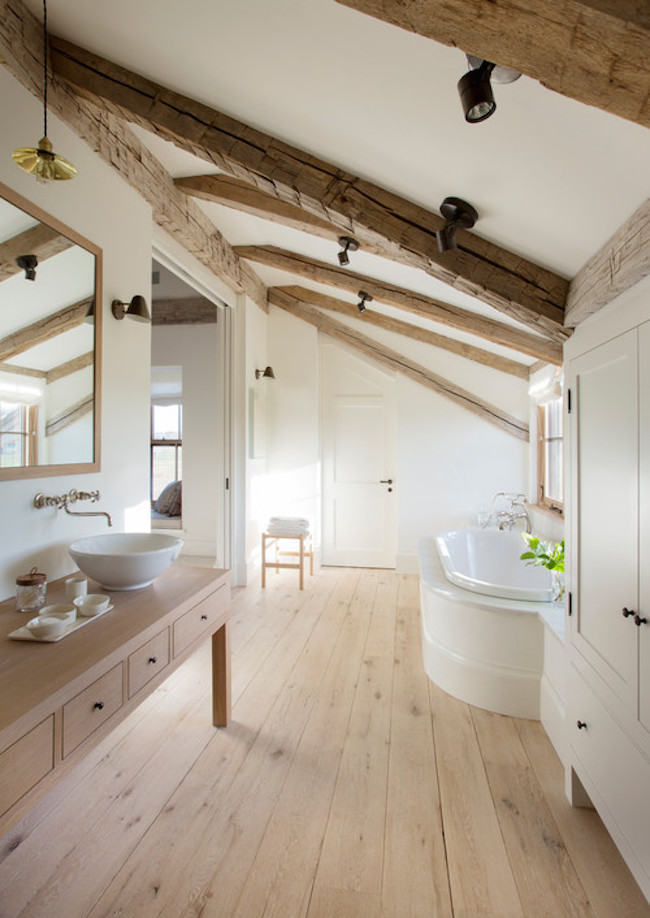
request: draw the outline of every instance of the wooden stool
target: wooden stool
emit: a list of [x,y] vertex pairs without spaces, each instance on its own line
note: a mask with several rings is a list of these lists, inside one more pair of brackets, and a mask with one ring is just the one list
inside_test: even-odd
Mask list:
[[[294,569],[299,571],[299,589],[304,590],[304,559],[309,557],[310,567],[310,575],[313,575],[313,548],[311,535],[305,535],[291,536],[287,535],[277,536],[263,532],[261,538],[261,585],[263,589],[266,585],[266,571],[267,567],[275,569],[276,573],[281,569]],[[299,551],[284,550],[279,544],[283,540],[294,540],[299,542]],[[266,556],[267,542],[275,545],[275,561],[267,561]],[[279,558],[280,554],[299,558],[298,563],[280,563]]]

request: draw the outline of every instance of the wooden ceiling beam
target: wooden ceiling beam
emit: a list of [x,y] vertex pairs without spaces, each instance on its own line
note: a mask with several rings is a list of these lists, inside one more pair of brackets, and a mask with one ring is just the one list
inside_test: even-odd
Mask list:
[[590,315],[596,312],[629,288],[650,274],[650,199],[647,199],[637,210],[616,232],[608,241],[583,267],[571,283],[567,302],[566,323],[574,327]]
[[201,200],[222,205],[308,233],[335,241],[340,234],[340,230],[332,224],[297,206],[286,202],[245,182],[225,174],[201,175],[174,179],[175,186],[185,193]]
[[59,38],[51,40],[54,73],[69,82],[82,96],[97,104],[98,100],[114,115],[133,121],[230,174],[311,213],[387,255],[424,270],[453,287],[478,298],[559,342],[571,333],[562,326],[568,282],[552,272],[467,231],[458,230],[456,248],[440,253],[435,234],[444,224],[443,217],[397,195],[213,109],[170,90]]
[[[65,83],[54,76],[51,81],[48,96],[48,106],[84,140],[105,162],[111,166],[150,204],[154,221],[212,272],[236,292],[244,293],[263,310],[267,311],[266,288],[249,265],[241,264],[227,242],[197,204],[175,187],[171,176],[121,119],[85,101]],[[26,9],[21,0],[0,0],[0,61],[22,85],[38,98],[42,98],[43,62],[43,46],[42,23]]]
[[94,365],[94,352],[90,351],[49,370],[45,375],[46,381],[49,384],[74,373]]
[[86,298],[47,316],[7,336],[0,340],[0,361],[8,360],[28,350],[81,324],[93,299]]
[[152,322],[154,326],[163,325],[211,324],[216,324],[218,320],[218,310],[216,305],[205,298],[200,296],[193,296],[184,298],[157,298],[152,301]]
[[72,241],[61,234],[55,229],[42,223],[38,224],[0,243],[0,282],[23,271],[17,264],[16,260],[19,256],[29,254],[35,255],[40,263],[53,256],[68,249],[73,245]]
[[647,127],[650,123],[650,9],[647,3],[634,0],[546,0],[541,4],[526,0],[444,0],[336,0],[341,4],[449,46],[457,47],[480,58],[508,67],[535,79],[548,88],[583,103],[594,106]]
[[361,290],[365,290],[378,302],[419,315],[433,321],[482,337],[495,343],[556,365],[562,365],[562,347],[554,342],[514,327],[409,290],[342,268],[310,259],[304,256],[271,246],[239,246],[234,249],[239,257],[292,273],[320,283],[356,294]]
[[370,306],[360,313],[356,305],[338,299],[300,286],[269,287],[269,302],[273,304],[273,295],[276,291],[287,296],[293,297],[296,301],[339,313],[367,325],[377,327],[450,352],[465,358],[521,379],[529,379],[529,369],[527,365],[498,355],[483,349],[377,312]]
[[269,294],[269,301],[274,305],[311,324],[324,333],[359,351],[384,366],[426,387],[510,434],[520,440],[529,441],[528,425],[468,391],[457,386],[441,376],[416,363],[407,360],[398,352],[379,344],[363,334],[324,314],[316,308],[297,301],[273,287]]

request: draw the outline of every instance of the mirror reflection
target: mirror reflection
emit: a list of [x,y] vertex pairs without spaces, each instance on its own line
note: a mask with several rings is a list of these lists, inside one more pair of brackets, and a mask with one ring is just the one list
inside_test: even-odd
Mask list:
[[0,296],[0,478],[30,477],[46,474],[64,474],[72,471],[94,471],[99,469],[96,342],[99,331],[94,306],[98,296],[100,249],[0,184]]

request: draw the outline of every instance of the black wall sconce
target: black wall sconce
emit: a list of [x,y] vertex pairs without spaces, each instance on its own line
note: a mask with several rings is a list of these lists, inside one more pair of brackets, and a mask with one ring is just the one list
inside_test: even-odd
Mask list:
[[361,290],[358,294],[359,298],[359,302],[357,303],[357,307],[360,313],[364,312],[366,309],[366,303],[373,301],[373,297],[366,292]]
[[440,207],[440,211],[446,222],[443,228],[436,233],[439,251],[444,252],[457,246],[455,235],[457,228],[468,229],[473,227],[478,218],[478,213],[472,205],[462,199],[454,197],[446,197]]
[[275,375],[273,370],[271,366],[267,366],[264,370],[258,369],[255,370],[255,379],[265,378],[269,378],[274,379]]
[[359,245],[358,241],[351,237],[347,236],[340,236],[338,242],[342,248],[338,255],[338,261],[341,266],[347,266],[349,263],[349,257],[348,252],[354,252],[359,249]]
[[511,83],[520,77],[520,73],[509,68],[500,66],[472,55],[467,55],[467,59],[470,69],[458,82],[458,89],[466,121],[470,123],[478,123],[490,117],[496,109],[496,103],[492,88],[492,82],[501,83]]
[[18,267],[25,271],[25,280],[35,281],[36,277],[36,268],[38,264],[37,256],[33,254],[26,255],[21,255],[16,258],[16,263]]
[[140,295],[135,295],[128,304],[117,299],[113,300],[111,306],[113,315],[116,319],[121,320],[127,317],[136,321],[144,323],[151,323],[151,316],[145,298]]

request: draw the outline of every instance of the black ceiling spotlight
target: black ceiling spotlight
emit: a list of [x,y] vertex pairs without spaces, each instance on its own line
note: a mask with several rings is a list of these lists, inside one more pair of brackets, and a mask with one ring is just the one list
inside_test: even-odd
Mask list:
[[18,256],[16,259],[16,263],[18,267],[25,271],[25,279],[33,281],[36,279],[36,268],[38,264],[37,255],[32,254]]
[[457,197],[446,197],[440,207],[440,211],[446,222],[443,228],[435,233],[440,253],[457,246],[455,235],[457,228],[468,229],[473,227],[478,217],[478,213],[472,205]]
[[340,266],[347,266],[349,263],[348,251],[354,252],[359,249],[359,243],[354,238],[347,236],[341,236],[338,240],[339,245],[342,246],[342,250],[338,254],[338,258]]
[[518,79],[521,73],[468,54],[467,59],[470,70],[458,81],[458,88],[466,121],[470,123],[478,123],[485,120],[493,114],[496,109],[496,103],[492,89],[492,83],[509,83]]
[[373,296],[364,291],[360,290],[358,294],[359,300],[357,307],[360,313],[364,312],[366,309],[366,303],[373,301]]

